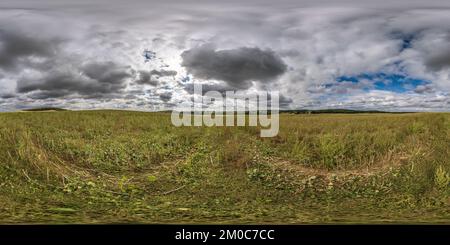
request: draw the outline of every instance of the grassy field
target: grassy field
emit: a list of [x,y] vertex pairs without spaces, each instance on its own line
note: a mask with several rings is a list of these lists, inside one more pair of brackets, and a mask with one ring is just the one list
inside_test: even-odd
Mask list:
[[282,114],[280,118],[280,135],[272,138],[259,138],[259,128],[247,127],[172,127],[169,113],[149,113],[118,111],[89,111],[81,112],[60,111],[52,112],[0,113],[0,223],[284,223],[419,223],[423,222],[450,223],[450,114],[441,113],[393,114],[354,114],[300,115]]

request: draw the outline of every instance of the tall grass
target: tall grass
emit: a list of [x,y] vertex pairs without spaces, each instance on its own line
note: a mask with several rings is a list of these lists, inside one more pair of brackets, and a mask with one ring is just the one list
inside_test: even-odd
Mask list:
[[[76,112],[0,113],[0,202],[4,203],[0,219],[26,221],[25,213],[34,213],[37,217],[28,216],[30,220],[60,220],[55,208],[66,213],[69,207],[80,212],[68,215],[78,221],[87,222],[94,217],[105,220],[95,215],[102,211],[113,221],[125,216],[132,220],[141,220],[137,213],[159,220],[185,219],[213,221],[225,215],[231,219],[256,220],[264,212],[268,221],[282,219],[275,211],[284,210],[292,216],[302,203],[312,202],[322,207],[324,199],[328,208],[330,200],[350,198],[341,205],[346,205],[365,195],[373,205],[394,206],[398,203],[415,205],[423,200],[438,200],[445,203],[450,192],[450,115],[445,113],[328,115],[301,115],[281,114],[279,135],[272,138],[260,138],[258,127],[173,127],[170,121],[170,114],[115,111],[95,111]],[[174,212],[172,206],[182,205],[185,201],[194,212],[187,216]]]

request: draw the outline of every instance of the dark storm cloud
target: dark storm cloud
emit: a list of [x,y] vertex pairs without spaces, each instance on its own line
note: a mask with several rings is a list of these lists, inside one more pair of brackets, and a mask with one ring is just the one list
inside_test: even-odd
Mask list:
[[[218,84],[202,84],[202,94],[204,95],[206,92],[211,91],[217,91],[221,93],[221,94],[225,94],[226,91],[235,91],[236,89],[226,84],[220,83]],[[190,94],[194,94],[194,84],[192,83],[185,83],[187,84],[183,84],[183,86],[184,90]]]
[[[425,65],[431,70],[436,71],[450,68],[450,48],[445,49],[447,50],[442,50],[437,54],[433,55],[426,60]],[[449,44],[450,46],[450,41]]]
[[38,99],[57,98],[74,94],[83,95],[91,98],[94,97],[104,97],[104,95],[117,93],[126,87],[126,82],[128,78],[132,77],[132,70],[127,66],[121,66],[111,62],[91,62],[84,65],[76,72],[63,72],[59,71],[49,72],[41,78],[36,78],[30,77],[19,80],[16,89],[18,93],[31,93],[32,98]]
[[281,94],[280,93],[279,100],[279,105],[281,108],[285,108],[292,104],[293,103],[293,99],[285,96]]
[[176,76],[177,72],[173,70],[155,70],[147,71],[141,70],[139,71],[138,72],[138,77],[135,81],[136,84],[144,85],[145,84],[149,85],[156,86],[159,84],[159,80],[157,80],[161,77],[172,76]]
[[171,100],[172,96],[172,92],[166,92],[159,94],[159,97],[162,101],[167,102]]
[[159,77],[170,76],[176,76],[177,74],[177,72],[173,70],[152,70],[151,72],[150,70],[150,75],[154,75]]
[[[18,71],[21,72],[26,69],[32,71],[31,73],[24,73],[16,78],[16,92],[20,94],[26,94],[32,99],[41,99],[60,98],[66,96],[77,94],[83,96],[96,97],[103,97],[108,94],[117,93],[126,87],[126,80],[133,76],[133,70],[128,66],[123,66],[113,62],[100,62],[96,61],[84,62],[82,56],[78,56],[74,57],[66,56],[62,49],[63,39],[42,35],[40,37],[35,34],[22,30],[24,28],[5,28],[0,26],[0,70],[12,74]],[[68,69],[63,66],[70,67]]]
[[[225,96],[227,91],[235,91],[236,93],[236,89],[229,86],[225,84],[202,84],[202,95],[204,95],[209,91],[216,91],[222,94],[222,96]],[[279,104],[280,108],[286,108],[293,103],[293,99],[282,94],[280,94],[279,97]],[[194,84],[192,83],[187,83],[189,84],[184,84],[184,90],[190,94],[194,94]],[[271,100],[271,97],[269,92],[268,97],[268,99]]]
[[3,99],[8,99],[15,98],[16,96],[15,94],[11,93],[2,93],[4,94],[0,94],[0,98]]
[[414,90],[414,92],[421,94],[427,93],[431,93],[434,92],[434,89],[432,85],[431,84],[427,84],[425,85],[421,85],[417,86]]
[[142,71],[138,71],[138,77],[135,83],[142,85],[146,84],[148,85],[157,86],[159,83],[160,82],[156,79],[152,78],[152,76],[150,72],[141,70]]
[[130,78],[132,76],[131,71],[129,66],[120,66],[115,63],[110,61],[111,62],[102,62],[100,63],[96,62],[92,62],[87,64],[83,66],[81,70],[86,76],[103,84],[110,85],[108,84],[114,85],[118,84],[119,86],[123,86],[126,78]]
[[68,90],[66,91],[75,90],[83,90],[84,84],[81,80],[73,75],[74,74],[54,74],[46,76],[40,80],[36,80],[32,78],[26,78],[22,79],[17,82],[17,87],[16,89],[18,93],[26,93],[39,90],[44,91],[49,91]]
[[[282,94],[279,94],[279,105],[280,109],[285,109],[289,107],[293,102],[293,99]],[[269,107],[270,106],[272,98],[270,93],[268,93],[267,99],[269,100],[268,103]]]
[[0,69],[9,70],[14,70],[18,64],[20,59],[24,58],[35,57],[50,57],[54,55],[58,46],[61,42],[61,40],[55,39],[49,39],[37,38],[22,32],[18,31],[13,31],[5,29],[0,29]]
[[54,90],[50,91],[39,91],[33,92],[28,95],[29,98],[36,100],[43,100],[56,98],[60,98],[71,94],[71,91],[67,90]]
[[188,72],[201,79],[211,79],[224,81],[232,87],[243,89],[249,88],[252,81],[268,82],[283,74],[287,69],[286,65],[280,57],[272,50],[262,50],[258,48],[253,48],[243,47],[235,49],[223,50],[215,50],[211,45],[204,45],[183,52],[181,55],[183,60],[181,65],[186,68]]

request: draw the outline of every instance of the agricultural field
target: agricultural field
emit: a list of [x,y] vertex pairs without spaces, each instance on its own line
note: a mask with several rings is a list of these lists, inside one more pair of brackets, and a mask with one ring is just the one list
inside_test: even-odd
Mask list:
[[259,129],[254,127],[174,127],[171,123],[170,114],[121,111],[55,111],[0,113],[0,223],[194,223],[198,224],[223,223],[241,224],[342,223],[450,223],[450,113],[363,114],[328,114],[306,115],[280,114],[280,135],[272,138],[259,138]]

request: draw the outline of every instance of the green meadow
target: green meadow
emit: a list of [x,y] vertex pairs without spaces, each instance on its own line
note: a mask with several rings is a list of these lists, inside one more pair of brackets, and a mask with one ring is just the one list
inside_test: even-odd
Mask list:
[[223,223],[243,224],[338,223],[450,223],[450,113],[363,114],[280,114],[280,134],[272,138],[261,138],[258,127],[175,127],[171,125],[170,113],[154,113],[119,111],[54,111],[50,112],[21,112],[0,114],[0,223],[194,223],[198,224]]

